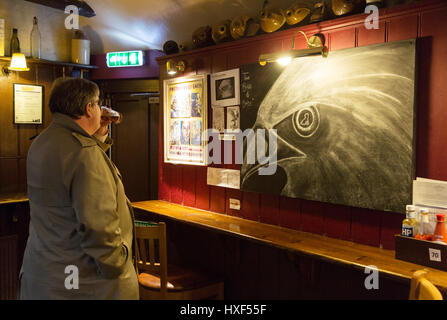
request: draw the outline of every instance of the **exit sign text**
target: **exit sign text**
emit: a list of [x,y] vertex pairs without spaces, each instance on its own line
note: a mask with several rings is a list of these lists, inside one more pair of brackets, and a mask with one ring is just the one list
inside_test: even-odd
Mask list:
[[111,52],[107,53],[106,58],[108,67],[123,67],[142,66],[144,62],[143,59],[143,52],[141,51],[126,51],[124,52]]

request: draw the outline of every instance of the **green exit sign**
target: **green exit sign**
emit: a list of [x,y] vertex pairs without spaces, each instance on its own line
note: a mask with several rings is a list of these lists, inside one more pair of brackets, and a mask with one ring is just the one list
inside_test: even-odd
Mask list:
[[126,51],[122,52],[111,52],[107,53],[106,58],[108,68],[109,67],[124,67],[141,66],[144,64],[143,57],[143,52],[141,51]]

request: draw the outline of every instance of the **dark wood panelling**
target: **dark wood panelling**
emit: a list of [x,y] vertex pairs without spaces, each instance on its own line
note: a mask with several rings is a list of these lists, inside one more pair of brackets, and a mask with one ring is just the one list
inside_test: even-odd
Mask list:
[[[443,1],[432,0],[419,3],[380,11],[379,30],[367,30],[364,25],[365,14],[360,14],[306,26],[298,29],[305,31],[307,35],[319,32],[325,34],[330,50],[336,50],[413,38],[418,38],[418,63],[417,90],[416,175],[434,179],[447,180],[447,167],[444,160],[447,156],[447,150],[444,146],[447,136],[443,122],[447,117],[447,109],[443,106],[447,98],[447,92],[444,85],[447,81],[447,75],[444,71],[447,48],[447,18],[447,4]],[[222,197],[225,197],[225,213],[252,220],[265,222],[345,240],[392,249],[394,248],[393,234],[400,232],[402,214],[361,209],[297,199],[275,198],[254,193],[221,188],[221,192],[206,185],[206,168],[197,167],[196,178],[196,207],[204,209],[214,208],[222,213]],[[244,64],[257,62],[259,54],[289,50],[291,46],[292,36],[297,29],[289,29],[282,31],[197,50],[174,55],[175,59],[184,59],[189,62],[200,61],[189,65],[186,73],[216,72],[239,67]],[[166,199],[172,196],[172,190],[179,187],[165,182],[168,175],[165,171],[159,181],[161,190],[159,194],[160,199]],[[241,211],[229,210],[229,199],[233,194],[241,199]],[[306,46],[301,34],[296,34],[295,49],[301,49]],[[166,75],[164,65],[166,58],[160,58],[161,84]],[[159,167],[170,171],[173,166],[167,166],[160,161]]]
[[351,48],[355,47],[356,35],[356,30],[351,28],[349,29],[331,32],[329,35],[329,50],[338,50],[347,48]]
[[11,156],[17,156],[19,152],[18,147],[18,135],[17,128],[14,127],[13,122],[13,83],[15,80],[15,75],[10,73],[9,77],[0,77],[0,94],[2,98],[0,113],[0,157]]
[[259,194],[251,192],[243,192],[241,204],[241,215],[239,215],[243,218],[248,219],[255,221],[259,221]]
[[384,43],[386,39],[387,35],[386,30],[387,32],[387,27],[384,21],[382,19],[379,23],[379,29],[366,29],[363,24],[357,28],[357,45],[360,46],[365,46],[375,44]]
[[175,203],[180,204],[183,202],[183,178],[182,171],[183,167],[178,165],[173,165],[170,169],[169,184],[171,187],[171,201]]
[[205,167],[197,167],[196,172],[196,204],[197,208],[207,210],[209,210],[210,206],[210,188],[207,184],[207,168]]
[[345,240],[351,240],[351,224],[345,222],[350,221],[351,217],[351,207],[338,205],[334,205],[326,210],[325,221],[325,234],[329,237]]
[[381,213],[378,211],[366,209],[357,208],[353,208],[351,227],[351,236],[353,241],[373,246],[379,246],[380,242],[380,233]]
[[396,41],[409,39],[413,39],[417,38],[418,34],[419,20],[419,15],[412,15],[405,17],[391,20],[388,26],[389,30],[388,31],[388,41]]
[[[447,92],[445,84],[447,83],[446,63],[447,47],[447,21],[446,16],[447,12],[447,8],[444,9],[421,14],[421,36],[428,48],[421,48],[421,59],[426,59],[422,63],[422,70],[425,83],[420,83],[423,89],[419,91],[424,101],[420,101],[419,108],[428,115],[426,126],[423,123],[418,133],[424,130],[428,133],[427,142],[427,148],[425,153],[418,153],[422,157],[426,157],[427,165],[427,177],[435,179],[447,180],[447,168],[445,161],[447,154],[447,148],[445,148],[445,141],[447,141],[447,131],[445,128],[445,120],[447,116],[447,108],[444,107],[447,100]],[[422,152],[424,151],[424,147],[422,147]]]
[[278,225],[280,220],[279,211],[279,196],[273,195],[269,195],[265,194],[267,195],[262,195],[260,198],[260,222],[276,225]]
[[10,159],[0,158],[0,193],[18,193],[20,188],[19,185],[19,159],[13,158]]
[[394,234],[401,234],[401,225],[404,218],[401,214],[385,212],[386,213],[381,213],[381,226],[380,243],[384,249],[394,249]]
[[279,225],[283,227],[299,230],[301,230],[300,225],[300,214],[301,210],[300,208],[301,204],[300,199],[289,198],[285,197],[280,197],[279,212],[280,217],[279,218]]
[[225,213],[225,188],[223,188],[215,186],[210,186],[210,210],[214,212],[221,213]]
[[185,166],[182,173],[183,175],[183,205],[188,206],[194,207],[196,203],[196,171],[194,166]]
[[325,213],[327,205],[323,203],[312,201],[302,201],[300,217],[301,221],[302,231],[309,232],[319,234],[324,234],[324,227]]

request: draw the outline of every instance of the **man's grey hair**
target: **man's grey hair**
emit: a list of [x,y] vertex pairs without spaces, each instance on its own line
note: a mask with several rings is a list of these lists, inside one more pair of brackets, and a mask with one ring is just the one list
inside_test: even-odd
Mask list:
[[86,106],[89,102],[96,103],[95,99],[99,92],[99,87],[93,82],[85,79],[75,78],[68,78],[64,79],[60,78],[55,80],[51,93],[49,101],[49,108],[52,113],[58,112],[69,116],[73,118],[78,119],[86,113]]

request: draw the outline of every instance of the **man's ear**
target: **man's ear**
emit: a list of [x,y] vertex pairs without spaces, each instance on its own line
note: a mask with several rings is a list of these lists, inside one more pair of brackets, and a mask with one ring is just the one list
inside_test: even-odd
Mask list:
[[92,116],[93,106],[91,102],[87,103],[85,110],[86,110],[85,114],[87,118],[93,117]]

